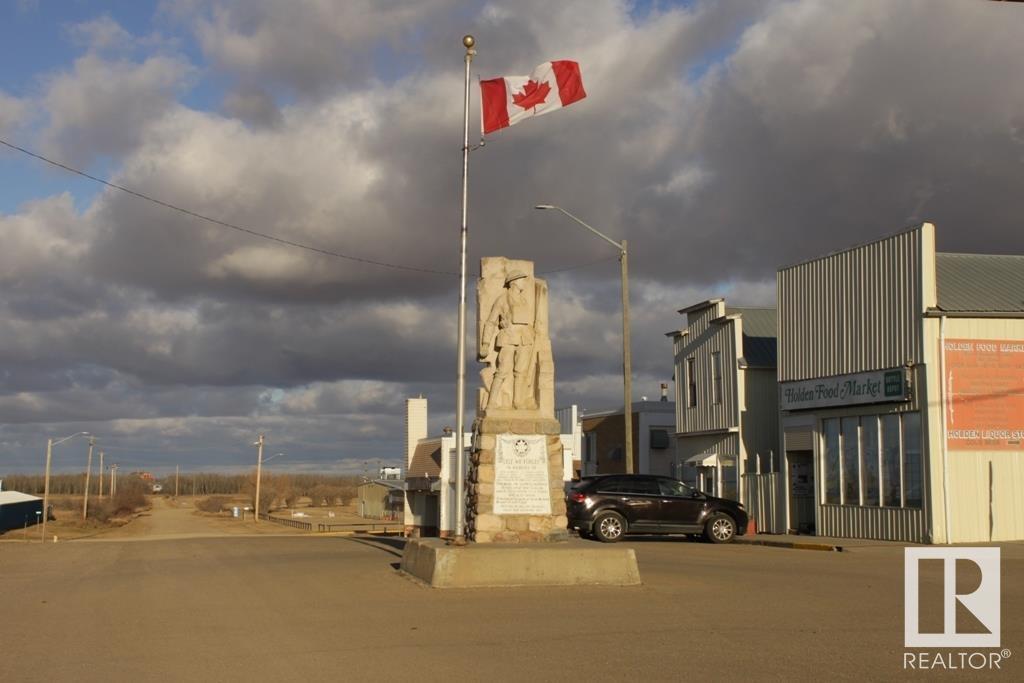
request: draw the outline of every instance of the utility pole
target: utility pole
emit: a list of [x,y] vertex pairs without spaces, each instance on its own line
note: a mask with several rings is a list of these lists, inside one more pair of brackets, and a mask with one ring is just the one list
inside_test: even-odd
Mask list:
[[44,486],[44,492],[41,531],[41,537],[45,541],[45,533],[47,521],[49,514],[49,496],[52,450],[54,445],[58,445],[77,436],[89,436],[89,432],[77,432],[55,442],[52,438],[48,438],[47,444]]
[[259,521],[260,492],[261,477],[262,459],[265,438],[264,434],[260,433],[256,445],[258,448],[258,458],[256,484],[256,492],[254,506],[254,519],[257,524]]
[[112,500],[116,494],[117,472],[118,466],[116,463],[111,465],[110,496]]
[[45,543],[47,521],[49,514],[48,506],[50,473],[53,443],[53,439],[49,438],[47,443],[46,460],[44,484],[44,497],[42,517],[41,536],[41,541]]
[[175,499],[177,499],[179,492],[179,469],[180,465],[176,465],[175,486]]
[[103,496],[103,488],[104,466],[103,462],[104,458],[104,452],[101,450],[99,454],[99,468],[98,485],[98,499],[102,500]]
[[83,520],[87,519],[88,502],[91,471],[91,465],[93,450],[95,443],[95,437],[90,437],[87,462],[87,467],[83,500]]
[[630,474],[634,473],[633,452],[632,417],[631,356],[630,319],[628,280],[628,255],[627,240],[623,239],[620,246],[622,317],[624,396],[625,460],[625,473]]
[[547,204],[535,205],[535,209],[548,210],[557,210],[618,249],[620,254],[621,274],[623,364],[624,424],[624,456],[625,473],[630,474],[634,473],[633,460],[631,358],[630,321],[628,277],[628,240],[617,242],[559,206]]

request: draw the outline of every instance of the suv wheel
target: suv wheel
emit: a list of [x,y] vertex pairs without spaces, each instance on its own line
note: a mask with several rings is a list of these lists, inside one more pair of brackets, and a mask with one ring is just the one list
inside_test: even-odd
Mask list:
[[727,515],[720,513],[716,513],[709,518],[705,525],[704,535],[707,540],[713,543],[728,543],[732,541],[735,536],[736,530],[736,526],[734,520]]
[[606,512],[601,514],[594,520],[593,531],[594,537],[603,542],[609,543],[619,541],[626,532],[627,524],[624,518],[616,512]]

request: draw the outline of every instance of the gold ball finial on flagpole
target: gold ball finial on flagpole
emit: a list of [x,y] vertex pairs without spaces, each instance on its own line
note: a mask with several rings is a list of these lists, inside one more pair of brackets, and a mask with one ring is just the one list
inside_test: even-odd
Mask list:
[[462,41],[465,47],[468,49],[472,48],[475,44],[475,40],[473,36],[469,34],[464,36]]

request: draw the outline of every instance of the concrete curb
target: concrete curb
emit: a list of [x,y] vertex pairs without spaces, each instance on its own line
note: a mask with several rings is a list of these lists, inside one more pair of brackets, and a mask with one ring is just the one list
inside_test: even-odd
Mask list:
[[845,552],[844,546],[821,542],[799,541],[775,540],[740,537],[736,537],[733,542],[740,544],[803,550],[808,550],[832,552]]

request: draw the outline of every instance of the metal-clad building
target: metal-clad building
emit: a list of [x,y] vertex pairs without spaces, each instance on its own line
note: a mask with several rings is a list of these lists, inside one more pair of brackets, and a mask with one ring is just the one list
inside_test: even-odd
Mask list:
[[40,521],[43,508],[43,499],[35,496],[15,491],[0,491],[0,533],[33,525]]
[[358,516],[369,519],[395,519],[402,509],[404,496],[403,492],[404,488],[402,482],[393,480],[369,480],[358,485],[357,492]]
[[936,254],[934,226],[926,223],[905,232],[778,271],[780,447],[784,454],[777,529],[836,536],[942,543],[1024,539],[1024,499],[1017,494],[1024,486],[1024,256]]
[[776,311],[772,309],[727,307],[723,299],[711,299],[680,310],[687,318],[687,328],[672,333],[676,395],[675,463],[672,474],[713,495],[750,502],[744,477],[747,473],[770,472],[777,461],[778,425],[776,374]]

